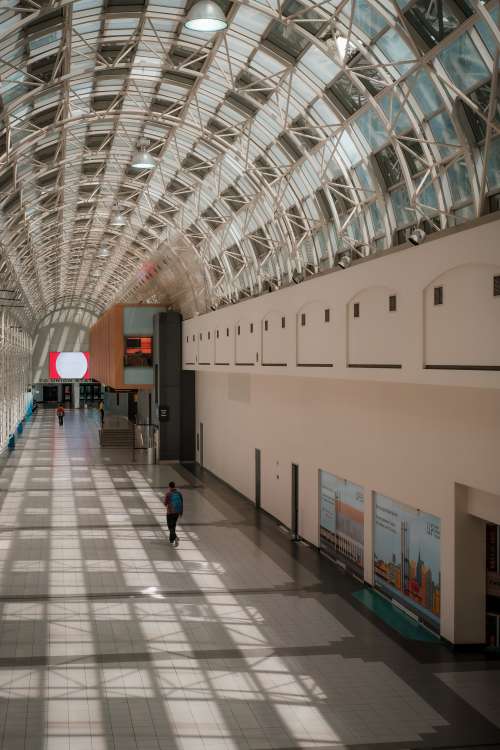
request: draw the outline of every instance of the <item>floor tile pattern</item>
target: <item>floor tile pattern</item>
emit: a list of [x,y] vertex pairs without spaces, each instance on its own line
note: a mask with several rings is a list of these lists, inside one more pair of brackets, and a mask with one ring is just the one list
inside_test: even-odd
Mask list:
[[[358,585],[307,546],[294,545],[273,521],[214,478],[184,466],[149,466],[131,450],[98,448],[96,414],[68,411],[61,429],[52,411],[39,410],[12,453],[0,459],[0,749],[12,750],[290,750],[294,748],[381,750],[407,750],[419,748],[500,748],[500,724],[492,696],[500,692],[498,665],[474,661],[458,672],[456,658],[440,644],[411,644],[399,639],[356,603],[352,593]],[[183,488],[186,510],[180,526],[180,547],[172,549],[166,536],[162,495],[171,478]]]

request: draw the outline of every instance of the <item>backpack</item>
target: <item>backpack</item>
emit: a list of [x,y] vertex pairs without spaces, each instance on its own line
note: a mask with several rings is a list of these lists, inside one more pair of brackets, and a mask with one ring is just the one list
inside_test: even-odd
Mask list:
[[173,513],[183,514],[183,498],[181,493],[176,489],[171,491],[169,498],[169,503],[170,511]]

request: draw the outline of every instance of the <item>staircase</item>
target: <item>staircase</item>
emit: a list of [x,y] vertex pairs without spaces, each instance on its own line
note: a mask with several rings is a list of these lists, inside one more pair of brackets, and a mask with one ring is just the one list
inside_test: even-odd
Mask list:
[[101,447],[112,448],[134,448],[134,433],[132,424],[126,418],[122,417],[111,416],[105,419],[104,427],[99,430],[99,438]]
[[101,447],[110,447],[117,448],[119,447],[134,448],[134,439],[133,430],[129,429],[103,429],[99,431]]

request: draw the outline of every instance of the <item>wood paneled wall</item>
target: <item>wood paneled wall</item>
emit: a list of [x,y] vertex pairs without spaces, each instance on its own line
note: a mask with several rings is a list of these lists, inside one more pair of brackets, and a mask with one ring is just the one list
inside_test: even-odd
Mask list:
[[90,369],[91,377],[114,388],[119,389],[125,388],[123,381],[124,338],[123,331],[123,305],[116,305],[103,314],[90,330]]

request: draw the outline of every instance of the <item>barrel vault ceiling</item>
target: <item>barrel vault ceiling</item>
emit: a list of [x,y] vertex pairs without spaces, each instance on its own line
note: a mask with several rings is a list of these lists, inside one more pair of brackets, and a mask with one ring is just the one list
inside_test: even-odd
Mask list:
[[[27,327],[60,308],[82,308],[96,315],[118,301],[168,302],[188,315],[301,280],[344,259],[366,257],[403,242],[417,226],[429,233],[468,221],[497,208],[500,197],[500,121],[498,101],[499,3],[468,0],[342,0],[338,3],[301,0],[220,0],[230,26],[223,33],[203,34],[185,30],[183,22],[190,5],[181,0],[0,0],[0,281],[2,306],[10,306]],[[130,167],[133,151],[144,139],[156,165],[149,171]],[[110,219],[116,207],[126,215],[125,227],[113,227]],[[95,257],[104,244],[111,252],[106,260]]]

